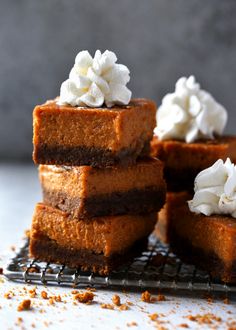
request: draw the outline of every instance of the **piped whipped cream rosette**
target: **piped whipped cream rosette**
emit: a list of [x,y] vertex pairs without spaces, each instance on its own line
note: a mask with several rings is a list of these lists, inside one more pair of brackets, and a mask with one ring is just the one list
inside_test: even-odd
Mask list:
[[207,216],[214,214],[230,215],[236,219],[236,166],[232,163],[229,157],[224,163],[221,159],[217,161],[210,167],[204,170],[198,174],[195,180],[195,185],[194,189],[195,193],[193,199],[190,201],[188,203],[190,211],[197,213],[201,213]]
[[68,79],[62,83],[60,91],[59,104],[69,104],[73,106],[101,107],[105,103],[107,107],[111,107],[116,104],[121,105],[126,105],[130,102],[131,96],[131,91],[126,86],[130,79],[130,73],[128,68],[122,64],[117,64],[117,56],[112,52],[107,50],[103,53],[98,49],[95,54],[94,58],[90,55],[88,51],[83,51],[79,52],[75,59],[75,63],[69,74],[69,79]]
[[200,85],[196,81],[194,76],[190,76],[189,78],[183,77],[178,80],[176,84],[174,93],[167,94],[163,99],[160,107],[157,112],[157,126],[154,131],[155,135],[161,140],[176,139],[191,143],[199,139],[213,139],[215,135],[221,135],[225,127],[227,120],[227,114],[226,109],[215,100],[211,94],[200,88]]

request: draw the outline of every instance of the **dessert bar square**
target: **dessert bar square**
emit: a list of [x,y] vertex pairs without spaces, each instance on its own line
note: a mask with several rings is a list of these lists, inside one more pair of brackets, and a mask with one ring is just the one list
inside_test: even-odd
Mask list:
[[161,212],[157,226],[158,236],[165,240],[169,240],[170,248],[184,260],[201,268],[210,272],[213,277],[218,278],[226,282],[232,283],[236,283],[236,219],[230,216],[222,215],[216,215],[206,216],[202,214],[192,213],[189,209],[187,202],[192,198],[191,194],[185,192],[167,193],[167,202],[163,211]]
[[164,173],[167,183],[167,190],[171,191],[192,190],[194,185],[194,180],[197,174],[204,169],[212,165],[216,160],[221,159],[225,160],[229,156],[233,162],[236,162],[236,137],[230,136],[225,136],[210,140],[204,140],[191,143],[187,143],[183,141],[169,140],[161,141],[155,135],[151,143],[151,155],[158,158],[164,162]]
[[71,166],[40,165],[39,170],[39,175],[43,193],[43,199],[44,203],[51,205],[71,214],[75,217],[84,218],[99,216],[123,214],[127,214],[150,213],[159,211],[164,204],[166,187],[163,177],[163,166],[161,162],[154,158],[139,159],[136,164],[127,167],[117,166],[102,168],[95,168],[88,166]]
[[153,101],[142,99],[134,99],[126,106],[115,106],[111,108],[95,108],[75,107],[68,105],[58,105],[57,100],[49,101],[42,105],[36,106],[33,113],[33,122],[34,132],[33,141],[34,147],[33,156],[34,162],[38,164],[65,165],[89,165],[99,167],[114,165],[118,163],[125,164],[135,163],[136,158],[140,155],[147,155],[149,151],[149,146],[155,124],[156,105]]
[[70,267],[75,268],[79,267],[84,270],[88,270],[102,274],[107,274],[116,267],[125,262],[130,257],[140,251],[141,243],[145,240],[152,231],[156,221],[156,214],[111,216],[107,217],[100,217],[84,220],[73,218],[68,214],[62,211],[47,205],[41,203],[36,205],[32,223],[30,242],[30,252],[31,256],[46,262],[51,262],[65,264]]

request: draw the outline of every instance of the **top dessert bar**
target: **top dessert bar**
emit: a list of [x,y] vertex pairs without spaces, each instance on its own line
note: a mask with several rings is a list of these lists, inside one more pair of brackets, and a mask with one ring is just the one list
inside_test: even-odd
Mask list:
[[57,100],[49,101],[42,105],[36,106],[33,113],[33,122],[34,132],[33,141],[34,147],[33,156],[34,162],[38,164],[65,165],[88,165],[96,167],[110,166],[116,164],[131,164],[135,162],[138,156],[143,156],[148,154],[149,150],[149,145],[155,125],[156,106],[154,102],[146,99],[134,99],[126,106],[115,106],[111,108],[102,107],[98,108],[76,107],[68,105],[58,105]]
[[227,156],[231,158],[234,163],[236,160],[236,137],[232,136],[224,136],[216,138],[212,140],[201,140],[191,143],[187,143],[183,141],[173,140],[160,141],[155,135],[151,143],[151,155],[158,158],[164,162],[164,173],[167,184],[168,191],[180,191],[186,189],[192,191],[194,184],[194,180],[197,174],[204,169],[212,165],[216,160],[221,159],[226,160]]

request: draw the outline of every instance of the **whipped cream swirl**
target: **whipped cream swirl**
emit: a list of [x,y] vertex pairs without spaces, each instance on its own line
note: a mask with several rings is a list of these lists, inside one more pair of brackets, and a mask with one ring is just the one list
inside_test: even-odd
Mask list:
[[168,94],[163,98],[162,103],[157,112],[157,126],[154,131],[155,135],[161,140],[174,139],[185,140],[185,142],[190,143],[200,139],[214,138],[214,135],[221,135],[225,127],[227,120],[227,113],[224,107],[217,102],[215,100],[212,95],[206,91],[201,89],[194,76],[190,76],[189,78],[183,77],[178,80],[175,87],[175,92]]
[[60,91],[59,104],[69,104],[73,106],[101,107],[105,103],[107,107],[111,107],[116,104],[122,105],[126,105],[130,102],[131,96],[131,91],[126,86],[130,79],[130,73],[127,67],[121,64],[117,64],[117,56],[112,52],[107,50],[103,53],[99,50],[97,50],[93,59],[88,51],[82,51],[78,53],[75,59],[75,63],[69,74],[69,79],[68,79],[62,83]]
[[195,193],[193,199],[190,201],[188,203],[190,211],[197,213],[201,213],[208,216],[212,214],[226,214],[230,215],[236,219],[236,167],[228,158],[225,163],[220,159],[214,163],[214,165],[204,170],[198,174],[195,180],[195,185],[194,189]]

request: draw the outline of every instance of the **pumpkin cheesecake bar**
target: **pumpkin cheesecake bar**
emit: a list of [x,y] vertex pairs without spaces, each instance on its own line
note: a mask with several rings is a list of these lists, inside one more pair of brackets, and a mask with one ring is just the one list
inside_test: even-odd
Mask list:
[[187,192],[173,192],[167,194],[167,202],[164,209],[159,216],[158,228],[159,234],[164,240],[168,240],[172,250],[184,260],[201,268],[210,272],[213,277],[218,278],[226,282],[232,283],[236,283],[236,219],[226,215],[216,215],[206,216],[203,214],[195,214],[190,211],[187,202],[192,196]]
[[148,213],[159,211],[165,202],[165,183],[163,177],[163,166],[161,162],[154,158],[147,158],[143,159],[139,159],[135,165],[131,165],[127,167],[115,166],[104,168],[94,168],[90,166],[71,166],[39,165],[39,175],[43,193],[43,199],[44,203],[51,205],[73,215],[74,217],[85,218],[108,215]]
[[134,99],[130,101],[128,105],[120,106],[114,105],[111,109],[104,106],[98,108],[92,107],[77,107],[69,105],[59,105],[56,99],[35,107],[33,114],[33,126],[34,130],[33,141],[34,146],[33,157],[34,162],[38,164],[65,165],[89,165],[99,167],[114,165],[118,163],[125,164],[134,163],[139,155],[147,155],[149,151],[149,147],[155,125],[155,120],[156,106],[154,102],[146,99]]
[[157,136],[154,136],[151,142],[151,155],[160,159],[164,164],[164,174],[167,184],[168,191],[192,190],[194,182],[194,179],[199,172],[208,167],[214,164],[215,160],[221,159],[225,160],[229,156],[233,162],[236,162],[236,136],[224,136],[213,139],[205,140],[200,140],[190,143],[178,140],[159,140]]
[[173,191],[192,190],[195,176],[204,169],[212,165],[216,160],[221,159],[225,160],[229,156],[232,161],[236,160],[236,137],[222,135],[227,122],[228,117],[227,110],[219,103],[215,99],[210,93],[203,89],[193,76],[189,77],[181,77],[176,83],[174,92],[165,95],[159,108],[156,115],[157,125],[154,131],[154,137],[151,144],[151,154],[164,162],[164,172],[167,183],[167,191]]
[[80,268],[83,270],[88,270],[102,274],[107,274],[113,269],[123,263],[132,256],[138,253],[143,244],[141,242],[145,241],[153,229],[156,221],[156,214],[136,215],[130,215],[99,217],[83,220],[71,217],[71,215],[62,211],[47,205],[40,203],[36,205],[32,223],[30,242],[30,252],[31,256],[45,262],[51,262],[63,264],[73,268]]

